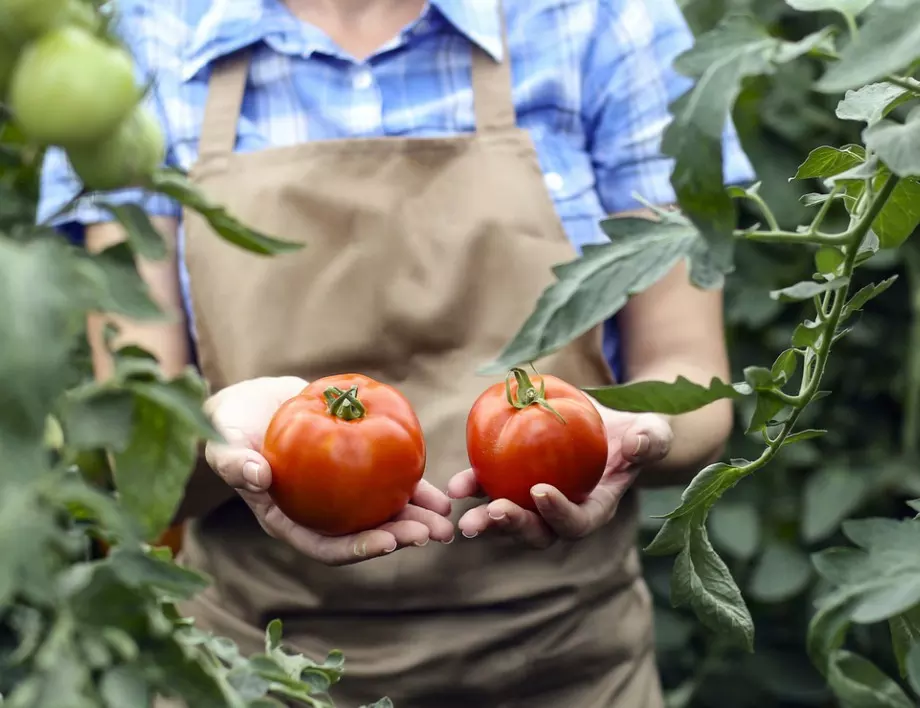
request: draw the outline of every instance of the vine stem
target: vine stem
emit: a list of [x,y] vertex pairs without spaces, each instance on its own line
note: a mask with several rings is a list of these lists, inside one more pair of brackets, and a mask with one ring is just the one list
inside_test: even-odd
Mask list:
[[[824,321],[824,331],[814,356],[813,373],[809,376],[803,375],[799,395],[789,397],[788,403],[794,408],[776,437],[770,439],[767,446],[756,460],[736,469],[733,474],[738,479],[752,474],[767,465],[775,456],[793,430],[801,414],[817,395],[837,329],[843,313],[849,291],[849,281],[845,286],[833,292],[831,309],[826,315],[819,310],[818,317]],[[869,205],[856,221],[852,228],[840,235],[841,241],[848,246],[841,277],[852,278],[859,249],[875,220],[889,199],[899,181],[898,176],[892,176],[886,182]]]
[[828,245],[843,245],[847,243],[848,233],[834,234],[825,234],[821,233],[780,231],[773,230],[765,231],[734,230],[735,237],[753,241],[787,244]]
[[920,83],[912,79],[893,75],[889,75],[884,78],[884,81],[902,88],[915,95],[920,96]]

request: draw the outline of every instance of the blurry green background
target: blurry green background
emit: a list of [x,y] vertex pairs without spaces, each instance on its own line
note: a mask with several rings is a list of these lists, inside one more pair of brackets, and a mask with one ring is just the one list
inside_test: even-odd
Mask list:
[[[668,598],[672,558],[645,558],[646,575],[655,597],[659,661],[671,708],[768,708],[837,705],[806,657],[804,642],[815,596],[821,592],[808,555],[826,546],[840,544],[839,524],[848,517],[913,515],[903,501],[920,495],[920,471],[917,464],[920,388],[920,245],[910,239],[898,254],[881,253],[858,272],[856,287],[899,273],[895,287],[869,305],[851,334],[836,347],[822,387],[834,393],[808,408],[802,426],[829,429],[827,437],[786,447],[774,463],[727,494],[712,512],[709,528],[712,542],[728,564],[752,610],[757,630],[756,654],[748,655],[726,647],[689,614],[672,610]],[[806,60],[787,66],[772,77],[748,83],[737,105],[735,120],[745,148],[763,182],[762,192],[785,229],[811,219],[799,198],[817,185],[789,180],[811,149],[826,144],[837,146],[859,141],[860,124],[838,120],[833,113],[839,98],[810,91],[820,67]],[[787,346],[793,328],[809,311],[809,306],[781,305],[769,299],[768,291],[811,277],[814,265],[808,250],[739,243],[736,273],[730,278],[726,295],[730,351],[737,381],[746,365],[768,366]],[[757,14],[773,34],[795,40],[836,21],[835,16],[794,13],[782,0],[683,0],[680,4],[697,34],[713,26],[727,11],[746,10]],[[887,626],[856,628],[853,639],[859,651],[895,675]],[[657,522],[646,517],[674,509],[680,489],[644,493],[644,544],[652,539]],[[751,411],[740,408],[729,455],[751,459],[760,449],[757,439],[746,439],[743,430]]]

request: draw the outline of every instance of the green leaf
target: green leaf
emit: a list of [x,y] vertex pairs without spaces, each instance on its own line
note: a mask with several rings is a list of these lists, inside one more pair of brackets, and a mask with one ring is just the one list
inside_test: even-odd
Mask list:
[[866,659],[845,650],[839,650],[832,655],[828,668],[828,682],[833,692],[847,708],[913,708],[914,704],[897,684],[872,663]]
[[[884,249],[898,248],[914,231],[920,222],[920,183],[913,179],[902,179],[897,185],[879,215],[873,223],[872,227],[879,240],[879,246]],[[889,178],[888,170],[883,169],[875,180],[876,189],[880,188],[883,182]]]
[[748,586],[748,593],[756,600],[766,603],[777,603],[787,601],[804,591],[809,585],[812,574],[812,568],[807,556],[798,548],[786,543],[771,542],[766,547],[754,568]]
[[148,538],[155,538],[167,528],[185,492],[185,486],[197,459],[197,439],[195,431],[184,420],[174,417],[171,412],[148,398],[137,396],[135,400],[134,429],[131,441],[124,451],[115,454],[114,477],[122,504],[144,528]]
[[771,375],[774,381],[779,385],[783,385],[790,381],[796,372],[798,364],[798,355],[794,349],[787,349],[778,356],[771,369]]
[[787,4],[794,9],[799,11],[806,12],[834,11],[852,16],[858,16],[872,4],[875,0],[786,0]]
[[745,432],[749,434],[760,432],[773,423],[776,417],[786,406],[785,402],[778,398],[774,392],[770,390],[761,390],[756,393],[756,404],[750,420]]
[[847,256],[838,248],[833,246],[821,246],[815,254],[815,264],[818,272],[827,275],[835,275],[845,262]]
[[214,440],[221,440],[222,438],[203,411],[202,406],[206,393],[204,383],[194,374],[187,372],[185,376],[165,383],[130,383],[130,390],[139,396],[155,404],[180,420],[199,437]]
[[920,606],[910,609],[889,619],[889,626],[892,638],[892,643],[900,674],[902,678],[906,678],[908,673],[907,656],[913,647],[920,643]]
[[813,543],[823,540],[835,532],[843,521],[863,505],[869,485],[865,476],[845,468],[825,467],[809,476],[805,484],[802,501],[802,512],[800,520],[802,538],[808,543]]
[[844,305],[841,317],[842,322],[864,307],[871,300],[877,297],[891,287],[898,278],[898,276],[894,275],[889,278],[873,285],[868,285],[861,289]]
[[913,2],[881,3],[863,25],[857,37],[839,52],[839,61],[834,63],[816,84],[818,90],[827,93],[838,93],[849,89],[861,87],[884,78],[888,74],[896,73],[913,63],[920,55],[920,25],[916,21],[917,4]]
[[111,389],[94,383],[68,392],[60,406],[60,418],[68,446],[75,449],[86,450],[101,448],[123,451],[128,444],[132,434],[133,424],[134,398],[129,392]]
[[899,123],[888,119],[884,119],[866,128],[863,132],[863,137],[867,147],[875,152],[893,173],[902,177],[920,176],[920,110],[914,108],[908,115],[904,123]]
[[652,542],[643,550],[651,556],[664,556],[677,554],[687,546],[691,524],[695,519],[695,515],[686,515],[674,518],[668,518],[660,528]]
[[688,544],[677,557],[671,580],[671,602],[675,607],[688,606],[693,609],[700,621],[708,628],[749,651],[753,651],[754,629],[753,620],[737,586],[725,564],[713,549],[706,531],[704,513],[693,514],[689,530]]
[[137,204],[131,204],[117,205],[104,202],[95,202],[99,207],[111,213],[123,228],[127,236],[128,243],[136,255],[149,260],[163,260],[167,254],[167,248],[166,243],[162,236],[153,225],[147,212]]
[[261,255],[275,255],[298,251],[303,248],[304,244],[281,240],[268,236],[246,226],[229,214],[227,210],[208,201],[188,179],[184,174],[175,170],[160,170],[153,176],[152,185],[154,190],[170,197],[202,216],[216,233],[228,242],[246,250]]
[[270,653],[275,650],[280,648],[282,637],[282,624],[280,620],[274,619],[268,625],[266,629],[266,652]]
[[818,429],[806,429],[789,435],[783,442],[783,446],[818,438],[827,434],[828,430]]
[[837,117],[843,120],[851,120],[864,122],[870,125],[878,122],[897,106],[914,97],[901,87],[885,82],[871,84],[855,90],[848,90],[844,98],[838,105],[836,111]]
[[791,341],[794,346],[802,348],[815,348],[821,335],[825,329],[826,326],[824,322],[816,322],[807,320],[797,325],[792,336]]
[[616,410],[631,412],[653,412],[675,415],[694,411],[721,399],[737,399],[750,394],[752,389],[746,384],[728,384],[716,378],[712,379],[708,387],[701,385],[680,376],[673,383],[657,381],[640,381],[603,388],[585,388],[585,392],[597,400],[603,405]]
[[613,241],[609,244],[586,246],[580,258],[553,268],[557,281],[544,290],[532,314],[495,361],[482,368],[479,373],[491,374],[504,372],[513,367],[535,361],[559,349],[617,313],[632,295],[645,290],[670,272],[676,263],[689,256],[692,246],[701,239],[695,228],[679,215],[675,214],[660,222],[636,218],[609,219],[602,225]]
[[99,311],[126,316],[135,320],[164,320],[166,316],[151,298],[148,287],[137,271],[135,259],[133,252],[127,243],[118,243],[93,256],[86,256],[80,260],[78,267],[85,280],[87,291],[93,293],[93,301]]
[[920,642],[915,642],[907,654],[905,660],[906,676],[912,689],[916,695],[920,696]]
[[14,594],[48,601],[54,589],[54,574],[60,561],[51,550],[59,539],[58,530],[51,512],[25,487],[7,485],[0,494],[0,556],[3,560],[0,570],[0,607],[6,607]]
[[827,676],[830,661],[835,652],[843,646],[850,623],[850,614],[851,606],[845,600],[841,602],[824,601],[810,620],[807,635],[807,649],[810,660],[823,676]]
[[668,514],[666,518],[675,518],[688,515],[695,511],[700,510],[706,511],[729,489],[737,484],[744,475],[744,471],[737,467],[720,462],[712,464],[700,471],[690,483],[681,496],[681,502],[678,508]]
[[104,673],[99,686],[100,694],[107,708],[126,708],[130,706],[147,706],[150,702],[149,687],[143,674],[138,668],[128,665],[123,665],[112,668]]
[[838,290],[847,286],[849,282],[849,278],[843,277],[829,281],[820,283],[812,281],[803,281],[796,284],[770,293],[770,297],[776,300],[784,302],[792,302],[808,300],[816,296],[826,292]]
[[709,533],[714,544],[733,557],[743,561],[751,559],[758,550],[761,540],[761,527],[760,518],[755,505],[745,502],[722,501],[712,507],[709,516]]
[[182,567],[170,561],[161,560],[138,550],[119,546],[112,550],[109,557],[114,572],[126,586],[134,588],[154,588],[168,595],[171,601],[176,601],[190,599],[209,586],[209,580],[200,574]]
[[798,169],[794,179],[805,179],[826,178],[836,176],[864,163],[865,159],[865,148],[859,145],[848,145],[842,148],[824,146],[812,150],[805,161]]

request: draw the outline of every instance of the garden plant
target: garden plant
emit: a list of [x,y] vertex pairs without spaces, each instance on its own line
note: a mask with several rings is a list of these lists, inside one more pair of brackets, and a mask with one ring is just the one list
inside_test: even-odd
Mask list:
[[[611,219],[601,224],[611,242],[589,247],[578,260],[560,265],[528,321],[484,372],[501,373],[532,363],[583,334],[684,260],[696,287],[725,287],[736,380],[638,382],[586,392],[615,409],[679,414],[730,397],[744,420],[728,460],[703,469],[660,518],[647,520],[648,578],[658,598],[666,568],[672,609],[661,606],[658,619],[662,671],[672,706],[717,705],[736,678],[734,706],[803,704],[906,708],[920,701],[920,534],[917,460],[920,400],[920,254],[910,237],[920,222],[920,41],[920,0],[685,0],[682,5],[698,36],[675,65],[695,86],[675,104],[662,149],[673,158],[678,211],[657,210],[657,220]],[[116,374],[104,383],[91,380],[84,322],[95,311],[150,321],[165,316],[147,295],[135,260],[164,258],[166,246],[138,204],[107,207],[125,229],[127,241],[92,255],[34,218],[36,179],[44,147],[63,146],[85,189],[74,196],[106,205],[104,191],[134,184],[169,196],[202,215],[225,240],[268,258],[296,249],[278,234],[260,234],[197,191],[181,172],[162,168],[163,138],[146,105],[147,84],[117,40],[117,7],[84,0],[0,0],[0,515],[0,704],[5,708],[146,708],[158,692],[200,707],[334,706],[334,683],[347,679],[346,656],[302,657],[283,649],[280,622],[269,623],[264,653],[244,657],[230,641],[199,631],[175,607],[209,582],[174,563],[168,550],[153,545],[172,520],[204,440],[218,437],[201,408],[208,388],[194,369],[167,380],[148,352],[118,344],[116,327],[109,328]],[[720,135],[732,115],[762,181],[747,187],[723,188]],[[666,490],[645,496],[649,508],[668,502]],[[91,552],[98,539],[113,548],[104,558]]]

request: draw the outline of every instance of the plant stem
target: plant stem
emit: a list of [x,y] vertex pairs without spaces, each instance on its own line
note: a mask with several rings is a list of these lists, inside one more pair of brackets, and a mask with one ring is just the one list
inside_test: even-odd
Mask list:
[[920,83],[908,77],[902,77],[894,75],[884,77],[885,82],[898,86],[915,95],[920,97]]
[[773,243],[823,245],[843,245],[847,239],[847,233],[836,234],[804,233],[784,231],[756,231],[734,230],[734,237],[755,241]]
[[845,11],[841,13],[845,20],[851,39],[855,40],[859,34],[859,30],[856,19],[852,13]]
[[809,228],[808,234],[813,236],[818,234],[818,230],[823,223],[837,195],[841,190],[840,186],[835,184],[824,203],[822,204],[820,209]]
[[906,393],[903,404],[904,410],[901,432],[901,449],[904,456],[915,457],[920,447],[918,439],[920,435],[920,251],[909,241],[903,250],[910,293],[911,323],[906,356],[908,363]]
[[[773,459],[793,430],[802,412],[813,401],[819,390],[836,331],[840,322],[849,291],[849,281],[845,286],[833,292],[832,308],[826,314],[819,309],[818,318],[824,321],[824,330],[814,356],[814,369],[811,376],[803,375],[799,395],[790,396],[788,401],[793,410],[778,434],[768,445],[757,459],[733,471],[739,478],[750,475],[762,468]],[[841,277],[851,278],[859,248],[877,217],[891,196],[900,178],[893,175],[886,182],[868,207],[859,217],[853,227],[841,236],[848,247]]]

